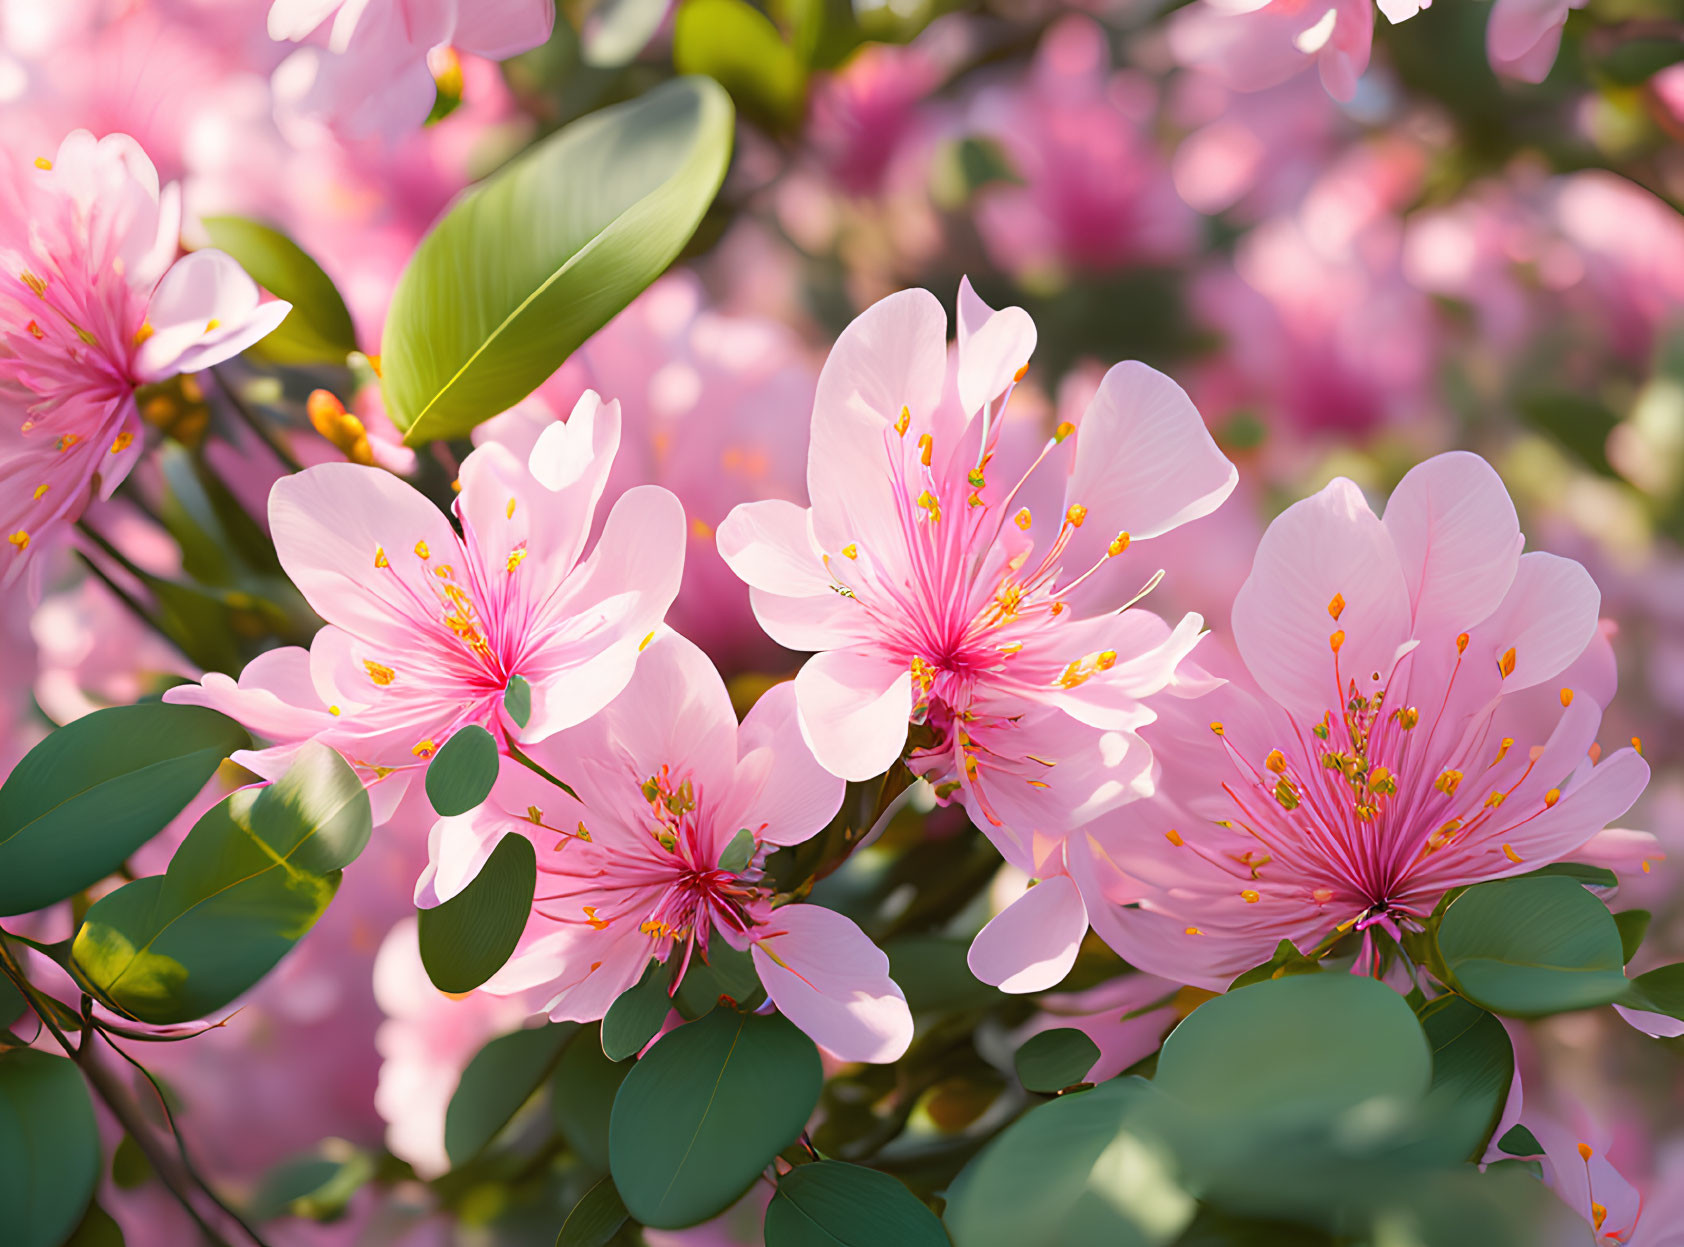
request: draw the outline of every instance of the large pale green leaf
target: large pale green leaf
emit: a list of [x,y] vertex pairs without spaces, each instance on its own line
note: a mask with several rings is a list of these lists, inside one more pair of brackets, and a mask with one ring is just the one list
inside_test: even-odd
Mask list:
[[424,238],[396,285],[381,345],[383,382],[388,412],[411,444],[461,435],[520,400],[666,268],[695,230],[722,181],[731,150],[734,113],[726,93],[708,78],[686,77],[670,81],[630,102],[602,110],[565,127],[467,193]]
[[341,870],[361,852],[371,832],[370,804],[360,779],[338,754],[320,744],[307,744],[276,783],[235,793],[201,818],[178,849],[164,875],[139,879],[104,897],[91,908],[72,945],[73,963],[86,985],[112,1008],[141,1021],[160,1024],[191,1020],[224,1006],[254,985],[313,926],[337,890]]
[[80,1073],[69,1059],[30,1049],[10,1049],[0,1053],[0,1238],[10,1247],[59,1247],[82,1221],[100,1174],[100,1144],[92,1107]]
[[609,1166],[609,1140],[612,1106],[619,1087],[632,1065],[615,1063],[606,1056],[595,1027],[580,1032],[566,1047],[550,1084],[550,1109],[553,1122],[579,1158],[593,1171],[606,1172]]
[[499,841],[475,878],[461,892],[434,908],[420,910],[418,917],[419,946],[424,967],[435,986],[448,993],[464,993],[481,985],[508,961],[528,920],[535,895],[537,874],[535,849],[525,837],[510,833]]
[[627,1212],[610,1178],[603,1178],[590,1189],[569,1214],[556,1240],[556,1247],[607,1247],[627,1218]]
[[610,1130],[610,1167],[614,1184],[632,1217],[650,1227],[668,1229],[700,1224],[734,1203],[782,1149],[796,1140],[816,1104],[823,1081],[822,1066],[814,1043],[781,1016],[745,1014],[718,1008],[705,1017],[664,1036],[630,1071],[615,1097]]
[[544,1082],[558,1063],[567,1042],[579,1028],[573,1023],[551,1023],[506,1034],[489,1041],[468,1063],[450,1100],[445,1119],[445,1149],[453,1165],[460,1166],[482,1151]]
[[182,811],[230,753],[249,744],[247,734],[231,720],[207,708],[151,703],[99,710],[54,731],[18,763],[0,790],[0,915],[25,913],[62,900],[115,871],[129,855]]
[[805,110],[807,74],[799,56],[767,17],[744,0],[684,0],[675,17],[673,33],[673,62],[682,74],[706,74],[722,84],[744,112],[776,127],[798,126]]
[[1437,940],[1441,957],[1457,988],[1471,1000],[1495,1013],[1519,1017],[1531,1017],[1599,1006],[1616,1000],[1627,989],[1621,933],[1607,907],[1575,881],[1564,877],[1531,877],[1496,881],[1472,887],[1449,906],[1440,923]]
[[232,256],[258,284],[293,306],[282,324],[258,344],[255,350],[281,364],[344,364],[347,356],[357,349],[354,325],[348,310],[335,285],[318,263],[285,233],[260,222],[239,216],[212,216],[202,222],[214,246]]
[[899,1181],[888,1174],[856,1165],[829,1160],[800,1165],[781,1177],[764,1219],[765,1247],[949,1247],[948,1237],[939,1219]]
[[1420,1012],[1420,1021],[1433,1052],[1433,1079],[1431,1092],[1442,1115],[1437,1131],[1446,1138],[1447,1156],[1474,1161],[1482,1155],[1501,1116],[1511,1088],[1514,1072],[1514,1053],[1506,1030],[1494,1016],[1453,994],[1429,1002]]

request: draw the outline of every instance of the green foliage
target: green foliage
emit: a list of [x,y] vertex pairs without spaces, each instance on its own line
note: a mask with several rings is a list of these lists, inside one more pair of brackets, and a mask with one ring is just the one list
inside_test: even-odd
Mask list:
[[338,1155],[308,1154],[284,1162],[267,1173],[250,1202],[249,1211],[254,1219],[262,1221],[288,1215],[319,1221],[330,1221],[343,1215],[349,1202],[375,1176],[375,1162],[367,1153],[350,1149],[341,1142],[335,1150]]
[[612,1106],[620,1085],[633,1066],[613,1063],[605,1054],[596,1028],[587,1028],[574,1037],[565,1049],[551,1081],[549,1102],[552,1120],[575,1153],[594,1172],[606,1172],[609,1167],[609,1137]]
[[807,74],[800,57],[766,16],[743,0],[684,0],[675,17],[673,36],[673,60],[680,73],[711,76],[725,88],[744,113],[775,129],[793,129],[799,125],[806,107]]
[[1544,1149],[1533,1134],[1525,1126],[1517,1124],[1504,1134],[1498,1142],[1499,1149],[1511,1156],[1525,1157],[1542,1155]]
[[531,709],[531,686],[522,676],[516,675],[510,678],[504,694],[504,708],[517,727],[524,728],[530,719]]
[[686,972],[673,999],[673,1004],[686,1019],[697,1019],[722,1004],[749,1009],[757,1007],[764,999],[764,992],[750,954],[732,947],[722,939],[711,940],[707,958],[695,957]]
[[357,349],[355,329],[349,312],[335,285],[317,262],[284,233],[258,221],[236,216],[212,216],[202,222],[214,246],[232,256],[261,287],[293,305],[282,324],[254,348],[274,362],[287,365],[329,364],[344,365],[347,355]]
[[1684,1020],[1684,963],[1676,963],[1647,972],[1634,978],[1618,1001],[1624,1007],[1663,1014]]
[[755,840],[752,832],[746,828],[740,828],[722,852],[718,864],[720,870],[737,873],[745,869],[752,858],[755,847]]
[[735,1202],[781,1150],[797,1140],[818,1099],[823,1080],[820,1058],[812,1042],[780,1015],[760,1016],[720,1009],[665,1036],[630,1070],[615,1099],[610,1130],[610,1166],[614,1183],[633,1218],[654,1228],[678,1228],[706,1221]]
[[654,36],[667,15],[669,0],[597,0],[590,7],[581,24],[579,40],[581,58],[586,65],[599,69],[618,68],[631,62]]
[[1438,928],[1437,947],[1458,991],[1491,1012],[1518,1017],[1533,1017],[1608,1004],[1627,990],[1621,932],[1604,904],[1571,878],[1536,876],[1488,882],[1468,889],[1447,908]]
[[119,1224],[97,1203],[91,1203],[79,1225],[63,1243],[63,1247],[124,1247],[125,1239]]
[[1100,1049],[1086,1033],[1073,1028],[1055,1028],[1033,1034],[1015,1054],[1014,1063],[1020,1082],[1026,1089],[1050,1094],[1082,1082],[1100,1055]]
[[107,1005],[129,1017],[155,1024],[188,1021],[222,1007],[253,986],[316,922],[338,888],[341,870],[359,855],[371,832],[370,806],[360,778],[333,750],[315,743],[304,745],[284,775],[272,785],[238,791],[202,817],[176,852],[164,875],[138,879],[94,903],[72,944],[73,964],[87,987]]
[[98,710],[54,731],[18,763],[0,790],[0,914],[23,914],[67,898],[117,870],[125,859],[176,816],[215,773],[223,758],[251,742],[235,722],[206,708],[152,703]]
[[1621,938],[1623,961],[1628,964],[1638,951],[1647,932],[1652,918],[1651,914],[1648,910],[1635,909],[1615,913],[1613,917]]
[[765,1247],[947,1247],[949,1240],[938,1218],[900,1182],[888,1174],[852,1164],[826,1160],[798,1166],[779,1179],[777,1190],[764,1216]]
[[551,1023],[520,1030],[490,1040],[469,1062],[449,1102],[445,1122],[445,1150],[453,1166],[464,1165],[486,1147],[544,1083],[559,1062],[564,1048],[579,1028],[573,1023]]
[[98,1179],[101,1165],[99,1138],[91,1103],[79,1072],[69,1059],[30,1049],[0,1050],[0,1207],[7,1247],[59,1247],[83,1220]]
[[626,1221],[628,1213],[611,1179],[603,1178],[587,1192],[569,1214],[556,1241],[556,1247],[605,1247]]
[[610,1060],[618,1062],[634,1056],[646,1046],[659,1030],[672,1008],[669,994],[670,968],[664,963],[651,959],[638,981],[619,996],[610,1006],[602,1020],[601,1029],[602,1050]]
[[461,892],[436,907],[419,911],[418,924],[421,959],[432,983],[442,991],[459,994],[480,986],[508,961],[528,920],[536,889],[536,853],[531,843],[523,836],[510,833],[500,839],[477,876]]
[[464,814],[481,804],[489,795],[498,775],[500,756],[496,741],[486,729],[477,725],[466,725],[452,734],[429,763],[425,778],[426,793],[433,808],[438,814],[448,817]]
[[1420,1012],[1420,1021],[1432,1050],[1433,1064],[1432,1094],[1441,1097],[1448,1111],[1444,1128],[1466,1121],[1468,1132],[1458,1140],[1447,1140],[1447,1151],[1471,1162],[1482,1156],[1506,1104],[1514,1076],[1514,1052],[1506,1030],[1495,1017],[1459,997],[1450,994],[1428,1003]]
[[383,382],[388,412],[411,444],[458,436],[513,405],[551,374],[569,354],[659,275],[689,239],[722,181],[731,148],[733,113],[726,93],[707,78],[675,79],[629,102],[594,113],[544,140],[460,199],[421,242],[395,288],[382,343]]

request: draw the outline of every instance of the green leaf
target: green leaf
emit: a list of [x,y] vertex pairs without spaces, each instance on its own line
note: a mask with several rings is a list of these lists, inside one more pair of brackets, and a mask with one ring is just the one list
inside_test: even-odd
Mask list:
[[1517,1017],[1535,1017],[1612,1003],[1627,989],[1620,932],[1605,905],[1573,879],[1547,876],[1494,881],[1470,888],[1447,909],[1438,929],[1437,944],[1447,970],[1461,994],[1492,1012]]
[[1475,1162],[1482,1156],[1501,1117],[1513,1083],[1514,1053],[1506,1030],[1494,1016],[1452,994],[1434,1000],[1421,1009],[1420,1020],[1433,1054],[1433,1079],[1431,1092],[1444,1116],[1437,1133],[1447,1139],[1450,1156]]
[[152,703],[98,710],[52,732],[20,761],[0,789],[0,916],[30,912],[70,896],[116,871],[128,856],[168,824],[206,784],[226,756],[250,743],[245,731],[225,716],[201,707]]
[[1545,1151],[1534,1135],[1524,1125],[1516,1124],[1497,1142],[1500,1150],[1511,1156],[1524,1157],[1541,1156]]
[[967,963],[968,941],[944,936],[905,936],[887,942],[883,948],[890,960],[890,975],[906,996],[909,1008],[915,1013],[942,1012],[987,1008],[1012,998],[975,978]]
[[92,1107],[80,1073],[69,1059],[30,1049],[0,1050],[0,1199],[7,1247],[59,1247],[83,1220],[101,1170],[99,1138]]
[[618,1062],[634,1056],[646,1046],[659,1030],[672,1008],[669,994],[670,968],[663,963],[652,959],[637,982],[621,994],[610,1006],[602,1020],[601,1029],[602,1050],[610,1060]]
[[1411,1010],[1399,994],[1373,979],[1349,974],[1305,974],[1254,984],[1207,1001],[1192,1012],[1165,1038],[1154,1083],[1184,1104],[1229,1119],[1278,1122],[1325,1120],[1377,1096],[1410,1103],[1424,1095],[1432,1076],[1431,1052]]
[[1638,951],[1650,925],[1652,915],[1648,910],[1634,909],[1613,914],[1621,938],[1623,962],[1628,964]]
[[1676,1018],[1684,1019],[1684,963],[1676,963],[1644,973],[1631,980],[1627,989],[1617,1002],[1627,1008],[1664,1014]]
[[659,1229],[683,1228],[712,1218],[737,1200],[781,1150],[796,1141],[817,1103],[824,1076],[814,1043],[781,1016],[745,1014],[721,1008],[666,1035],[631,1069],[616,1096],[610,1123],[610,1171],[630,1214],[640,1223]]
[[1176,1182],[1174,1161],[1159,1145],[1130,1129],[1130,1119],[1140,1104],[1155,1095],[1150,1083],[1126,1077],[1044,1103],[1014,1122],[968,1165],[950,1187],[944,1219],[956,1247],[1157,1247],[1174,1241],[1196,1212],[1195,1200]]
[[1289,939],[1281,939],[1270,960],[1238,976],[1230,985],[1230,989],[1296,974],[1320,972],[1323,968],[1319,959],[1301,954]]
[[753,856],[755,845],[754,834],[747,828],[741,828],[735,834],[721,854],[718,864],[719,870],[738,873],[745,869]]
[[581,58],[585,65],[600,69],[617,69],[632,62],[656,34],[668,12],[670,0],[596,0],[583,20],[579,41]]
[[1054,1028],[1033,1034],[1016,1053],[1013,1061],[1020,1081],[1029,1091],[1055,1093],[1083,1081],[1101,1054],[1099,1048],[1087,1034],[1074,1028]]
[[604,1053],[596,1028],[586,1028],[567,1045],[550,1083],[550,1111],[555,1125],[581,1160],[594,1172],[607,1172],[609,1165],[609,1137],[612,1106],[619,1087],[633,1066],[611,1062]]
[[1562,877],[1572,879],[1587,887],[1612,889],[1618,886],[1618,877],[1612,870],[1584,863],[1570,862],[1555,862],[1515,878]]
[[286,234],[258,221],[236,216],[215,216],[202,219],[213,246],[231,255],[262,288],[293,305],[285,320],[254,349],[276,362],[289,365],[323,363],[344,366],[347,355],[357,349],[354,324],[341,295],[321,266]]
[[489,795],[497,778],[501,758],[495,738],[483,726],[466,725],[450,736],[428,765],[425,778],[426,793],[433,808],[440,815],[450,817],[464,814],[481,804]]
[[449,1102],[445,1120],[445,1150],[453,1166],[461,1167],[484,1149],[546,1081],[559,1062],[564,1048],[579,1028],[573,1023],[548,1023],[537,1027],[519,1030],[490,1040],[469,1062]]
[[335,894],[342,869],[358,856],[371,834],[370,806],[362,782],[338,754],[321,744],[305,744],[278,782],[237,792],[202,816],[175,853],[165,874],[136,880],[93,904],[72,944],[73,963],[85,985],[110,1007],[143,1022],[162,1024],[193,1020],[225,1005],[257,983],[314,924]]
[[508,961],[528,920],[536,891],[536,854],[531,842],[519,834],[506,834],[497,844],[477,876],[458,894],[434,908],[418,911],[419,946],[424,967],[434,985],[446,993],[460,994],[480,986]]
[[125,1239],[120,1226],[98,1203],[91,1203],[80,1223],[64,1243],[62,1247],[125,1247]]
[[660,274],[690,238],[722,181],[732,145],[733,113],[726,93],[708,79],[680,77],[629,101],[591,114],[548,137],[461,198],[423,239],[397,283],[385,325],[382,349],[383,386],[388,412],[411,444],[465,435],[479,423],[511,407],[553,373],[566,357]]
[[781,1177],[764,1219],[764,1247],[948,1247],[949,1241],[939,1219],[898,1180],[887,1174],[852,1164],[826,1160],[798,1166]]
[[719,82],[744,112],[775,128],[797,127],[806,109],[807,75],[799,57],[766,16],[742,0],[686,0],[679,8],[673,26],[673,61],[680,73],[706,75]]
[[[284,1162],[266,1173],[251,1200],[249,1211],[254,1220],[263,1221],[287,1215],[325,1222],[340,1217],[356,1194],[375,1176],[376,1168],[373,1156],[358,1150],[348,1150],[347,1154],[335,1155],[308,1154]],[[335,1141],[339,1149],[345,1147],[342,1141]]]
[[693,958],[673,999],[673,1005],[686,1019],[695,1020],[722,1004],[752,1010],[764,1000],[764,992],[750,953],[732,947],[721,938],[711,941],[707,956]]
[[511,677],[505,690],[504,699],[505,710],[518,727],[524,728],[530,719],[531,709],[531,686],[522,676],[516,675]]
[[606,1247],[627,1219],[628,1213],[611,1179],[603,1177],[586,1193],[568,1215],[556,1240],[556,1247]]

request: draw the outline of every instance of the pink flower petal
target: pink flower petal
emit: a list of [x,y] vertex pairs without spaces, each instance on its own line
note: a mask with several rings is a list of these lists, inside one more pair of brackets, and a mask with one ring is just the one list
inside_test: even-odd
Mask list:
[[806,663],[794,681],[802,732],[817,759],[829,772],[844,779],[866,780],[886,772],[899,756],[906,740],[912,701],[912,682],[908,667],[884,656],[836,649],[815,655]]
[[1407,472],[1386,503],[1383,522],[1393,540],[1411,598],[1416,636],[1453,636],[1483,621],[1498,607],[1514,578],[1523,544],[1514,507],[1499,476],[1482,457],[1466,452],[1453,452],[1431,458]]
[[967,954],[968,965],[979,979],[1012,994],[1039,991],[1056,986],[1072,968],[1088,925],[1088,913],[1076,884],[1068,875],[1054,875],[1032,887],[988,923],[977,935]]
[[910,1044],[914,1023],[900,988],[890,979],[888,959],[849,918],[815,904],[794,904],[776,910],[768,920],[768,928],[779,933],[759,936],[751,947],[755,967],[774,1005],[817,1043],[844,1061],[890,1062],[899,1058]]

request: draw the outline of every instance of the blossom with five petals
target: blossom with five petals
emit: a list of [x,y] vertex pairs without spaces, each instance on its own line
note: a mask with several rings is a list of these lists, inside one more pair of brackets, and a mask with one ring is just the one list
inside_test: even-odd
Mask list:
[[[1614,683],[1613,654],[1598,631],[1598,589],[1580,564],[1542,552],[1525,553],[1514,509],[1498,476],[1479,456],[1457,451],[1428,460],[1405,475],[1378,518],[1353,483],[1342,478],[1284,512],[1267,530],[1233,610],[1234,638],[1243,664],[1230,682],[1196,704],[1175,705],[1148,733],[1164,772],[1157,793],[1073,837],[1069,854],[1098,932],[1134,965],[1164,977],[1215,989],[1268,958],[1283,938],[1307,951],[1332,935],[1354,931],[1362,940],[1358,970],[1375,971],[1380,932],[1394,941],[1422,924],[1448,889],[1529,872],[1579,852],[1641,794],[1650,773],[1635,744],[1604,754],[1595,738]],[[1653,848],[1653,839],[1625,834],[1632,862]]]
[[[467,724],[482,725],[504,740],[535,741],[589,718],[624,689],[642,646],[657,629],[679,586],[684,552],[683,508],[669,491],[652,486],[633,487],[616,500],[591,556],[580,561],[620,437],[619,407],[587,391],[569,421],[548,427],[523,462],[499,444],[481,445],[463,462],[454,510],[462,532],[416,490],[380,469],[347,463],[322,464],[276,482],[269,498],[270,525],[281,565],[326,623],[310,647],[273,650],[248,664],[238,683],[219,673],[169,691],[167,700],[207,705],[230,715],[278,747],[239,760],[271,777],[300,742],[316,737],[339,751],[377,786],[376,817],[388,816],[404,789],[454,731]],[[517,676],[530,691],[530,715],[523,725],[510,716],[504,697]]]
[[765,693],[739,726],[722,679],[698,647],[667,629],[649,646],[624,693],[599,715],[532,748],[533,761],[567,780],[578,799],[508,758],[487,802],[465,815],[439,820],[430,839],[430,865],[417,894],[423,905],[448,899],[476,875],[495,843],[509,832],[529,836],[537,850],[540,874],[533,914],[512,959],[484,988],[494,993],[549,992],[546,1009],[555,1020],[593,1021],[640,978],[651,959],[680,957],[679,974],[717,938],[750,955],[773,1005],[841,1060],[892,1061],[906,1051],[913,1025],[903,994],[888,976],[888,960],[850,919],[815,904],[774,905],[774,888],[761,869],[768,852],[807,840],[827,825],[840,806],[845,785],[818,766],[796,728],[794,689],[783,683]]
[[260,304],[258,288],[230,256],[208,248],[177,259],[181,204],[174,184],[161,188],[154,167],[134,139],[117,133],[98,140],[84,130],[65,137],[54,156],[26,161],[8,156],[0,173],[0,537],[0,585],[15,580],[56,533],[79,517],[93,491],[106,498],[129,473],[143,449],[142,424],[134,393],[137,386],[207,367],[233,356],[272,331],[291,308],[282,300]]

